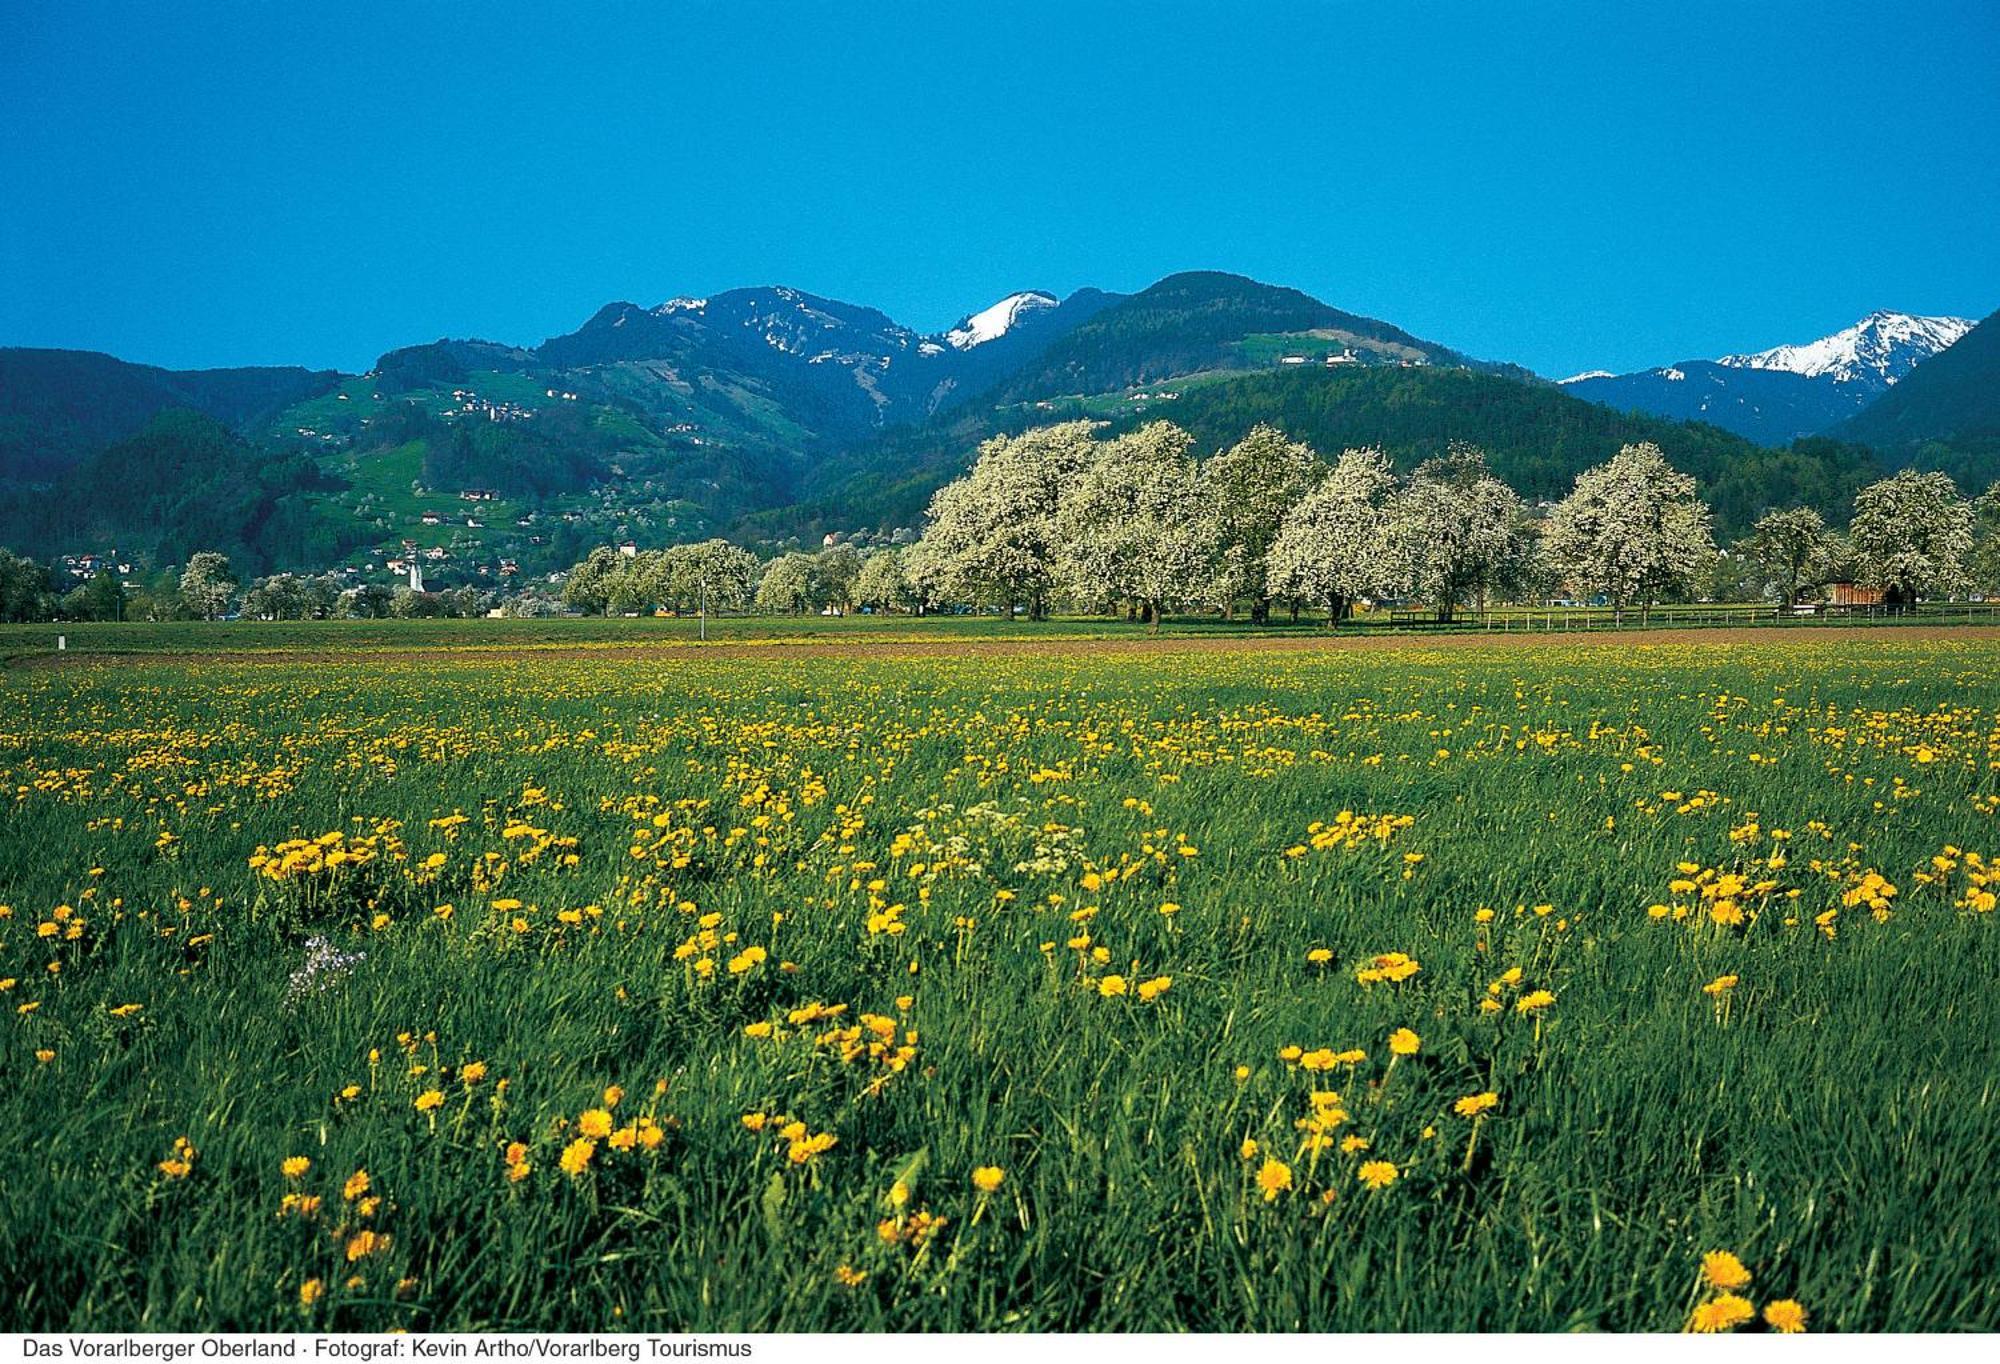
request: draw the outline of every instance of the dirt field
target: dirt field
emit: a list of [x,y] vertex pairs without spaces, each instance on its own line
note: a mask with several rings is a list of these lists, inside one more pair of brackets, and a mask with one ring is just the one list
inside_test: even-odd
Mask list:
[[1088,654],[1098,656],[1262,652],[1430,651],[1508,647],[1592,646],[1636,649],[1699,643],[1711,646],[1770,644],[1785,640],[1898,641],[1957,639],[1969,642],[2000,639],[2000,626],[1912,626],[1884,627],[1733,627],[1535,632],[1454,632],[1431,635],[1332,633],[1213,637],[1121,637],[1053,636],[1049,638],[965,639],[892,638],[698,642],[646,640],[631,643],[450,645],[419,647],[368,647],[345,650],[280,648],[132,653],[51,652],[16,656],[6,662],[8,669],[32,670],[113,664],[198,666],[351,662],[359,656],[389,661],[420,659],[503,663],[510,660],[688,658],[856,657],[871,658]]

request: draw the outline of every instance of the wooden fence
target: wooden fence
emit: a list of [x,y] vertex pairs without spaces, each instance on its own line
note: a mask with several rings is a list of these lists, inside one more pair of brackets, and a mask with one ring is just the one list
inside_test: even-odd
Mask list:
[[1744,603],[1665,605],[1616,613],[1606,607],[1515,607],[1461,610],[1451,622],[1438,622],[1430,611],[1397,609],[1372,612],[1342,621],[1341,629],[1505,633],[1585,632],[1610,630],[1751,627],[1806,629],[1854,625],[2000,625],[2000,601],[1927,603],[1915,606],[1864,605],[1819,607],[1809,613],[1782,612],[1770,604]]

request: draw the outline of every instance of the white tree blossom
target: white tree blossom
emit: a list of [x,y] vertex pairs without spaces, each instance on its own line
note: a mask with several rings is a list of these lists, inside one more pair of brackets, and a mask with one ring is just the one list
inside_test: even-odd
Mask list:
[[1801,507],[1770,512],[1758,520],[1743,547],[1752,559],[1768,574],[1781,606],[1788,609],[1795,603],[1802,587],[1817,583],[1831,566],[1836,545],[1822,516],[1814,509]]
[[1618,614],[1635,601],[1646,608],[1666,594],[1685,589],[1704,558],[1713,552],[1708,509],[1696,499],[1694,479],[1673,469],[1657,446],[1645,443],[1625,446],[1613,459],[1579,474],[1573,492],[1553,509],[1543,535],[1543,552],[1553,573],[1582,595],[1604,594]]
[[617,550],[609,546],[598,546],[582,561],[572,566],[564,582],[562,598],[565,603],[586,613],[602,613],[609,609],[611,583],[622,567],[622,557]]
[[826,547],[814,556],[814,571],[823,601],[841,615],[848,614],[855,603],[855,588],[862,569],[862,555],[854,545],[842,543]]
[[606,614],[633,615],[649,613],[668,598],[667,561],[664,551],[646,550],[631,556],[620,556],[602,585]]
[[766,564],[756,592],[755,604],[759,610],[779,614],[802,614],[817,605],[819,592],[813,556],[792,551]]
[[751,607],[760,570],[759,560],[749,551],[718,538],[702,542],[672,546],[664,553],[663,570],[664,601],[680,610],[700,610],[704,604],[709,612],[741,612]]
[[1864,581],[1882,588],[1891,602],[1913,603],[1925,595],[1948,594],[1962,586],[1974,541],[1975,513],[1952,479],[1944,473],[1905,470],[1859,491],[1849,534]]
[[1972,503],[1975,521],[1973,547],[1966,561],[1967,585],[1991,599],[1994,593],[2000,593],[2000,483],[1996,483]]
[[995,437],[981,444],[975,464],[965,476],[939,489],[931,501],[922,552],[908,564],[915,586],[929,599],[1000,604],[1011,616],[1014,606],[1026,605],[1034,618],[1045,616],[1054,579],[1057,510],[1094,453],[1093,423],[1078,421],[1031,430],[1015,437]]
[[214,620],[227,610],[237,580],[226,555],[213,551],[200,551],[190,557],[179,583],[181,597],[191,612],[203,619]]
[[911,602],[910,588],[904,573],[904,552],[892,549],[876,550],[865,556],[855,585],[854,596],[858,604],[880,611],[892,610],[909,606]]
[[1214,595],[1226,614],[1238,598],[1251,597],[1251,619],[1261,624],[1269,615],[1268,565],[1270,550],[1287,515],[1326,472],[1326,466],[1308,445],[1293,441],[1277,428],[1261,422],[1230,448],[1209,459],[1202,467],[1203,484],[1219,529],[1220,547]]
[[1205,495],[1188,432],[1163,420],[1097,445],[1093,459],[1063,501],[1057,514],[1056,578],[1078,603],[1098,609],[1131,602],[1156,628],[1167,607],[1205,597],[1212,586],[1218,527]]
[[1271,597],[1325,605],[1333,626],[1359,596],[1379,589],[1389,573],[1386,538],[1388,499],[1396,481],[1388,458],[1378,448],[1346,450],[1329,473],[1294,506],[1284,519],[1267,555],[1266,586]]
[[1456,442],[1446,456],[1425,462],[1389,506],[1386,559],[1395,589],[1432,605],[1440,621],[1451,621],[1457,607],[1491,592],[1512,590],[1522,579],[1532,541],[1520,497],[1488,470],[1483,450]]

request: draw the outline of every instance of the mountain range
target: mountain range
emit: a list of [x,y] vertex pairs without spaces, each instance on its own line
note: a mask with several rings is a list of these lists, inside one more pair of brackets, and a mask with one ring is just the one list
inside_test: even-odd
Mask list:
[[1812,342],[1705,360],[1693,359],[1619,376],[1598,370],[1561,381],[1566,391],[1588,400],[1688,421],[1704,421],[1768,445],[1821,433],[1860,412],[1925,360],[1953,345],[1976,325],[1969,319],[1877,311],[1844,329]]
[[[0,349],[0,543],[44,554],[116,545],[140,557],[170,557],[200,536],[259,565],[312,566],[434,539],[457,559],[560,565],[608,537],[663,541],[721,532],[751,541],[915,525],[932,490],[962,469],[983,437],[1073,415],[1121,426],[1172,416],[1213,448],[1267,419],[1325,451],[1375,442],[1406,466],[1462,438],[1487,446],[1495,467],[1532,498],[1559,497],[1576,473],[1631,440],[1651,439],[1704,482],[1726,530],[1781,502],[1803,501],[1833,513],[1883,464],[1869,443],[1895,447],[1896,457],[1962,436],[1971,442],[1930,461],[1959,460],[1963,477],[2000,473],[2000,454],[1977,435],[1993,426],[1993,325],[1881,312],[1818,342],[1617,376],[1595,373],[1556,384],[1288,289],[1218,272],[1188,272],[1135,293],[1016,291],[935,334],[909,329],[879,311],[779,286],[602,307],[575,330],[532,346],[450,337],[389,351],[360,376],[290,367],[174,373],[86,352]],[[165,500],[104,492],[165,461],[181,484]],[[159,413],[198,413],[210,432],[179,419],[157,432]],[[1894,412],[1871,426],[1865,416],[1893,396]],[[443,513],[475,493],[480,513]]]

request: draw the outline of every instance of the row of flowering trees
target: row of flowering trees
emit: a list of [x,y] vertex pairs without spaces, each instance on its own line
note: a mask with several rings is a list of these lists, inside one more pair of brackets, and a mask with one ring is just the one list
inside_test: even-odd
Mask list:
[[1347,449],[1330,463],[1274,427],[1260,424],[1229,448],[1199,459],[1189,433],[1164,420],[1110,437],[1095,423],[1076,420],[985,441],[969,471],[934,494],[922,537],[906,548],[863,551],[846,544],[764,560],[721,540],[627,555],[604,547],[571,570],[564,597],[576,609],[613,613],[666,609],[781,612],[982,608],[1040,618],[1059,606],[1153,621],[1174,610],[1243,611],[1261,623],[1275,607],[1321,611],[1334,623],[1363,600],[1419,602],[1447,621],[1463,608],[1500,600],[1599,599],[1620,612],[1710,591],[1718,563],[1749,567],[1762,594],[1788,604],[1816,585],[1840,576],[1881,587],[1890,601],[1913,601],[2000,577],[2000,489],[1971,504],[1945,474],[1902,472],[1861,491],[1844,536],[1809,508],[1776,509],[1727,554],[1719,554],[1695,483],[1651,444],[1632,445],[1578,476],[1570,494],[1552,506],[1531,507],[1490,470],[1483,451],[1462,443],[1400,475],[1381,449]]
[[1656,600],[1683,585],[1711,545],[1707,516],[1690,479],[1672,470],[1654,446],[1633,446],[1579,480],[1575,493],[1540,523],[1518,496],[1489,470],[1483,451],[1459,444],[1400,478],[1380,449],[1347,450],[1330,467],[1309,448],[1264,425],[1208,460],[1197,460],[1189,433],[1163,421],[1106,440],[1091,423],[1074,422],[987,441],[970,472],[935,495],[925,535],[907,552],[904,574],[920,598],[993,604],[1039,617],[1057,597],[1096,611],[1115,608],[1155,622],[1167,609],[1247,607],[1253,620],[1264,620],[1274,603],[1322,608],[1336,620],[1361,598],[1386,597],[1424,601],[1446,620],[1465,604],[1533,593],[1554,577],[1620,605]]
[[[1695,483],[1651,444],[1630,445],[1577,477],[1572,492],[1552,506],[1530,507],[1490,469],[1483,451],[1463,443],[1401,475],[1381,449],[1347,449],[1331,462],[1267,424],[1204,460],[1187,432],[1164,420],[1108,437],[1097,423],[1073,421],[986,440],[968,472],[933,495],[923,536],[905,548],[863,551],[847,543],[766,560],[721,539],[651,551],[599,547],[567,574],[562,604],[591,613],[695,612],[989,609],[1041,618],[1059,605],[1157,622],[1169,610],[1207,610],[1265,620],[1274,606],[1318,610],[1334,623],[1365,599],[1421,603],[1446,621],[1463,607],[1501,600],[1600,599],[1619,611],[1688,596],[1794,602],[1821,583],[1848,578],[1903,604],[1967,591],[2000,596],[2000,485],[1969,502],[1947,475],[1904,470],[1859,491],[1844,534],[1807,507],[1773,509],[1729,552],[1718,553]],[[146,612],[218,618],[239,602],[242,614],[263,619],[484,613],[498,601],[509,614],[539,614],[560,609],[538,590],[501,599],[475,588],[427,594],[281,573],[241,589],[223,554],[200,552],[149,596]],[[118,577],[106,573],[58,598],[47,569],[0,550],[0,620],[124,618],[131,604]]]
[[[1422,602],[1446,621],[1467,604],[1561,596],[1605,601],[1620,612],[1689,594],[1717,555],[1709,514],[1691,477],[1673,468],[1655,445],[1635,444],[1578,476],[1571,493],[1548,509],[1532,509],[1489,469],[1483,451],[1460,443],[1401,477],[1379,449],[1349,449],[1330,464],[1274,427],[1258,425],[1233,446],[1203,461],[1188,433],[1165,421],[1106,438],[1092,422],[1070,422],[984,442],[970,471],[934,495],[926,531],[883,579],[900,578],[913,604],[982,604],[1040,617],[1057,601],[1154,620],[1169,609],[1208,609],[1265,619],[1273,604],[1322,609],[1333,622],[1364,598]],[[1902,602],[1962,590],[1983,570],[2000,570],[2000,534],[1976,545],[1975,526],[2000,522],[2000,494],[1969,504],[1946,475],[1906,471],[1862,490],[1844,538],[1807,508],[1768,514],[1735,554],[1756,564],[1782,602],[1838,573],[1870,582]]]

